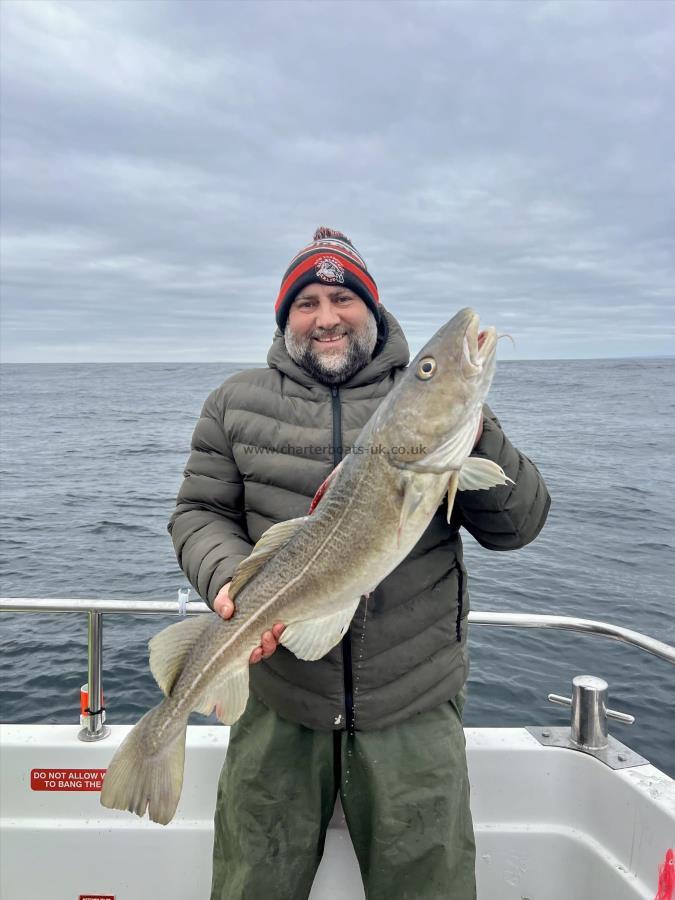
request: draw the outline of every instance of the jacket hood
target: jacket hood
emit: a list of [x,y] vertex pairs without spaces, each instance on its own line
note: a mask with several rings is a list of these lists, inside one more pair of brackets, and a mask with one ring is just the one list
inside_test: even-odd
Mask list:
[[[392,369],[404,367],[409,363],[410,357],[409,347],[400,325],[393,315],[381,306],[381,314],[384,321],[384,341],[376,346],[375,354],[369,363],[357,372],[347,381],[339,387],[355,387],[379,381],[388,376]],[[269,368],[277,369],[294,381],[309,387],[321,384],[290,358],[286,349],[283,333],[277,328],[268,354],[267,361]]]

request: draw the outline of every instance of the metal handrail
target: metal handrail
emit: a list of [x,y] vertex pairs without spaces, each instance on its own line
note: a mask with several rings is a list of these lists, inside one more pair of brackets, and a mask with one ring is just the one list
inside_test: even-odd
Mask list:
[[675,647],[637,631],[597,620],[586,619],[572,616],[491,612],[469,612],[469,624],[525,628],[557,629],[607,637],[636,647],[675,665]]
[[[180,604],[175,600],[134,600],[62,598],[11,598],[1,597],[0,602],[0,612],[32,612],[55,613],[87,612],[93,611],[98,613],[156,615],[181,615]],[[190,615],[212,612],[203,600],[188,600],[185,606],[185,614]]]
[[[469,623],[473,625],[488,625],[506,627],[552,629],[565,630],[608,637],[628,644],[655,655],[668,662],[675,664],[675,648],[666,643],[631,629],[596,620],[567,616],[541,614],[470,611]],[[0,602],[0,612],[33,612],[54,613],[93,612],[111,614],[168,615],[192,615],[209,613],[211,609],[201,600],[188,600],[182,611],[178,602],[174,600],[135,600],[60,598],[13,598],[1,597]]]
[[[179,615],[194,615],[211,612],[202,600],[118,600],[67,598],[15,598],[1,597],[0,612],[87,613],[89,621],[88,638],[88,667],[89,703],[87,724],[80,733],[81,740],[98,740],[106,736],[109,730],[103,722],[102,657],[102,614]],[[608,637],[636,647],[675,665],[675,647],[636,631],[596,620],[568,616],[471,611],[468,618],[471,625],[488,625],[504,627],[558,629]]]

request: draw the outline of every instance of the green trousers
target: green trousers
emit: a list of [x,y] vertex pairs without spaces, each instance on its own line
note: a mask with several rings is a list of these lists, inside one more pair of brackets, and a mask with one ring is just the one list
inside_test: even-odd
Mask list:
[[363,732],[319,732],[288,722],[251,697],[244,714],[232,730],[217,797],[211,900],[307,900],[323,852],[326,830],[339,792],[368,900],[475,900],[475,854],[460,698],[386,729]]

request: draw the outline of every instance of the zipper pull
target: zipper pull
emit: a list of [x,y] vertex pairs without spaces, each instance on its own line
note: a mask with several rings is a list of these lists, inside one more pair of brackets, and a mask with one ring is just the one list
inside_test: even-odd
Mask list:
[[332,385],[331,388],[331,392],[333,397],[336,397],[338,394],[338,388],[336,385]]

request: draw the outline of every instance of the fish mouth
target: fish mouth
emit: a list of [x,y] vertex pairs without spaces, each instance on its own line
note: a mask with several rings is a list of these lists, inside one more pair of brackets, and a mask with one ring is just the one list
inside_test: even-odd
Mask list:
[[494,356],[497,340],[497,333],[495,328],[491,326],[486,329],[480,330],[480,319],[476,313],[472,313],[464,334],[462,343],[461,370],[465,378],[474,378],[481,374],[485,366]]

